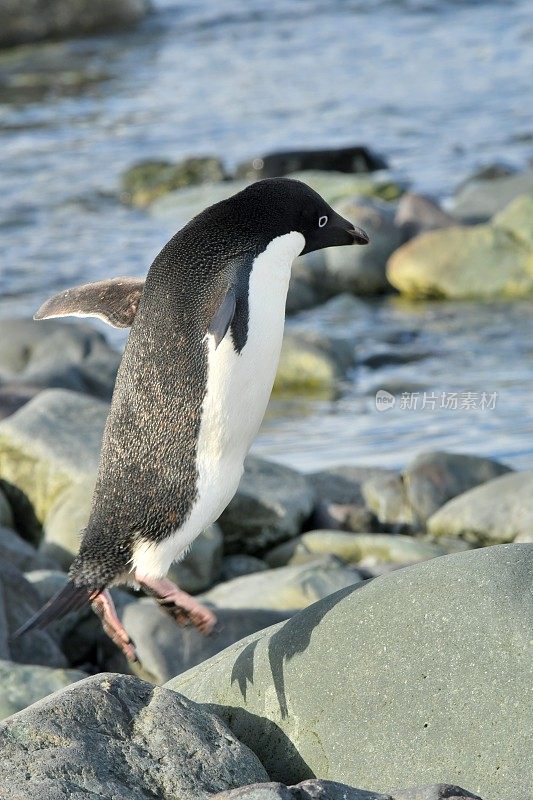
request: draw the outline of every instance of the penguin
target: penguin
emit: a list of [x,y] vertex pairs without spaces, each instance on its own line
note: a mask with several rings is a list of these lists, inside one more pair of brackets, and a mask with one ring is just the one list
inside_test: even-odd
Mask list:
[[236,492],[244,469],[244,461],[262,421],[272,389],[282,345],[286,300],[292,263],[297,256],[328,247],[369,243],[368,235],[335,212],[323,198],[304,183],[288,178],[259,180],[233,196],[204,210],[175,234],[156,257],[144,281],[134,278],[118,278],[77,287],[50,298],[35,315],[35,319],[66,316],[95,316],[118,328],[132,326],[119,368],[105,431],[89,521],[82,534],[79,551],[69,571],[69,582],[18,630],[17,635],[46,624],[89,602],[100,618],[104,629],[130,662],[138,660],[135,646],[116,613],[108,588],[121,583],[145,590],[179,623],[192,622],[202,633],[210,633],[216,621],[214,612],[174,585],[165,575],[173,561],[181,559],[198,534],[218,518]]

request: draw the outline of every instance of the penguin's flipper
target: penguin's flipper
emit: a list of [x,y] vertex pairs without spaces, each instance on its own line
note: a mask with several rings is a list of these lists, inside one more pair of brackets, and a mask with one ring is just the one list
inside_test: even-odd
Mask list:
[[71,611],[77,610],[81,608],[87,603],[91,602],[99,594],[98,590],[93,590],[87,587],[76,587],[71,580],[65,586],[49,599],[44,606],[27,620],[14,634],[13,638],[17,638],[30,630],[37,628],[40,629],[45,627],[53,621],[61,618]]
[[216,349],[225,336],[230,326],[234,316],[236,307],[236,295],[234,290],[230,288],[225,295],[221,303],[213,317],[208,330],[209,334],[213,335],[215,342]]
[[72,288],[55,295],[46,301],[39,309],[34,316],[34,320],[40,320],[65,316],[88,317],[96,317],[114,327],[121,328],[126,328],[131,326],[137,312],[144,286],[144,279],[129,277],[120,277],[81,285]]

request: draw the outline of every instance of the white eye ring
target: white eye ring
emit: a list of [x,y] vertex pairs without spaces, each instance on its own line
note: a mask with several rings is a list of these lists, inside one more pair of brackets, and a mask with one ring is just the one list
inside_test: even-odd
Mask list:
[[324,227],[327,224],[328,220],[328,216],[326,215],[320,216],[318,224],[320,228]]

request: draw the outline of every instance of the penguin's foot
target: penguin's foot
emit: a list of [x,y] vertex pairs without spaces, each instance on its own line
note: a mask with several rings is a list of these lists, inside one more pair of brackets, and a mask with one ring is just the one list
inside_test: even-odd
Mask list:
[[212,610],[198,602],[195,598],[178,588],[173,582],[166,578],[162,579],[149,578],[135,574],[136,580],[149,594],[153,596],[164,610],[181,625],[193,624],[203,634],[208,635],[213,629],[216,622],[216,617]]
[[94,611],[100,619],[105,632],[120,649],[121,649],[128,661],[135,662],[139,660],[136,652],[134,643],[127,633],[117,614],[115,606],[109,591],[105,589],[93,599],[91,604]]

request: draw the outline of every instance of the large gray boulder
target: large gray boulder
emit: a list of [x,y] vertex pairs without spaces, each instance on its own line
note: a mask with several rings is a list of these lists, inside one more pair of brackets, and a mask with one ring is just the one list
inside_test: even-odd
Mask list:
[[431,560],[338,592],[268,631],[250,637],[170,682],[168,686],[203,704],[226,720],[240,740],[255,749],[272,779],[295,783],[315,775],[392,794],[394,787],[440,782],[458,784],[488,800],[528,798],[533,764],[530,742],[531,708],[524,695],[533,680],[530,638],[533,615],[533,549],[528,545],[509,545],[465,552]]
[[403,474],[403,479],[406,489],[408,499],[419,521],[424,522],[435,512],[449,500],[481,484],[512,471],[510,467],[490,459],[475,456],[435,451],[421,454],[409,465]]
[[451,500],[430,517],[427,523],[428,530],[432,536],[456,536],[479,545],[510,542],[519,536],[526,535],[533,530],[533,470],[505,474],[458,496]]
[[0,659],[0,720],[10,716],[52,693],[86,677],[86,673],[77,670],[53,668],[49,667],[16,663]]
[[290,468],[254,457],[247,457],[245,464],[245,470],[236,494],[219,519],[219,524],[223,532],[226,552],[241,552],[260,555],[272,545],[298,535],[304,521],[310,514],[313,508],[314,496],[304,477]]
[[150,6],[148,0],[26,0],[22,3],[18,0],[2,0],[0,7],[0,47],[34,42],[46,39],[55,39],[96,33],[109,30],[122,29],[139,21],[147,12]]
[[0,796],[22,800],[96,797],[107,800],[201,800],[219,791],[269,779],[255,755],[237,740],[220,720],[179,695],[128,676],[102,674],[86,679],[48,697],[0,724],[0,750],[2,754],[2,768],[0,776]]
[[109,346],[104,336],[89,325],[82,323],[74,324],[56,320],[37,321],[29,320],[1,320],[0,325],[0,386],[5,385],[14,390],[17,386],[30,389],[62,388],[89,394],[110,400],[121,355]]

